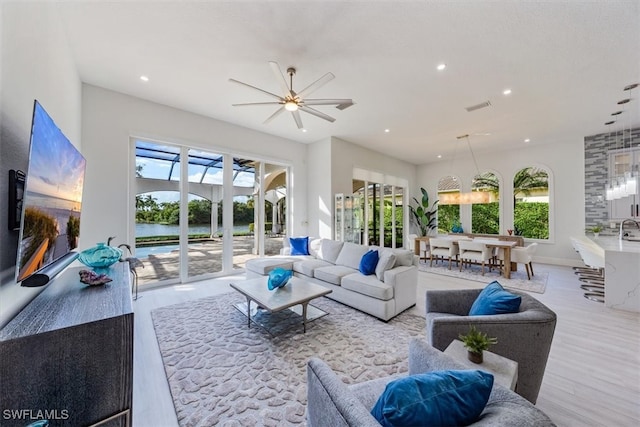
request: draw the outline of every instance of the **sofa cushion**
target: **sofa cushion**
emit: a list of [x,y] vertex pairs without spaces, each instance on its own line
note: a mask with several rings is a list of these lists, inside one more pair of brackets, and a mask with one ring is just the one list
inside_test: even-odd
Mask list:
[[393,268],[396,262],[396,256],[389,251],[383,251],[376,267],[375,273],[378,280],[384,281],[384,272]]
[[308,241],[309,241],[308,237],[289,237],[289,241],[291,249],[290,254],[294,256],[297,255],[309,255],[308,245]]
[[319,267],[334,266],[329,262],[317,259],[305,259],[307,260],[295,261],[293,263],[293,271],[304,275],[310,277],[314,277],[314,270]]
[[394,296],[394,291],[393,287],[388,285],[381,281],[374,275],[369,275],[365,276],[359,273],[353,273],[355,274],[350,274],[342,278],[341,285],[344,289],[352,290],[352,291],[381,300],[391,300]]
[[266,257],[268,258],[256,258],[246,261],[246,270],[252,271],[261,275],[266,275],[274,269],[279,267],[284,269],[291,270],[293,266],[293,262],[288,258]]
[[413,265],[414,257],[414,252],[410,251],[411,250],[399,249],[385,248],[381,250],[384,252],[389,252],[393,253],[396,257],[395,266],[409,266]]
[[436,371],[406,377],[390,382],[372,409],[371,414],[384,426],[452,426],[467,425],[476,421],[484,409],[490,396],[493,385],[493,375],[479,370],[448,370],[446,371]]
[[308,242],[308,246],[309,254],[316,258],[319,258],[319,253],[321,246],[322,240],[324,239],[320,238],[312,238],[310,237]]
[[375,273],[375,269],[377,265],[379,259],[378,250],[370,250],[364,254],[361,259],[359,265],[359,271],[364,275],[371,275]]
[[493,281],[482,290],[474,302],[469,312],[469,316],[487,315],[491,315],[511,313],[518,313],[521,302],[521,296],[513,294],[505,290],[498,281]]
[[335,262],[336,265],[340,265],[348,267],[355,269],[359,269],[360,262],[365,253],[369,250],[368,246],[365,246],[349,242],[345,242],[342,247],[338,256]]
[[343,242],[326,239],[322,239],[319,251],[318,252],[318,258],[329,262],[335,264],[343,245]]
[[335,265],[333,266],[321,267],[314,269],[314,277],[329,283],[336,285],[341,285],[341,281],[343,277],[348,275],[354,273],[354,269],[348,267]]

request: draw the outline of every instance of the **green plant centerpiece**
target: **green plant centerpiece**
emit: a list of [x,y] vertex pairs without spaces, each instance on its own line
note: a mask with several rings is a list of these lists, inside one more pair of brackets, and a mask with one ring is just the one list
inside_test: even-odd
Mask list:
[[408,205],[411,213],[413,221],[419,228],[422,236],[427,236],[431,230],[436,229],[436,221],[437,207],[438,199],[430,206],[429,196],[427,192],[424,188],[421,188],[422,196],[420,203],[415,197],[413,199],[417,205],[417,206]]
[[483,351],[488,349],[490,345],[494,345],[498,343],[497,338],[493,337],[487,337],[486,333],[482,333],[475,328],[475,326],[471,326],[469,332],[465,335],[460,334],[459,339],[463,342],[464,346],[468,351],[468,359],[474,363],[482,363],[483,359]]

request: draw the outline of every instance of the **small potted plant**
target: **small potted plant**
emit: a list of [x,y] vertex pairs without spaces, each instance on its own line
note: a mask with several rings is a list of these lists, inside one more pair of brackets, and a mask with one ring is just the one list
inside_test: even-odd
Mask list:
[[483,351],[488,349],[490,345],[494,345],[498,342],[496,337],[489,338],[486,334],[479,331],[472,325],[469,331],[466,335],[459,334],[459,339],[463,342],[464,346],[468,351],[468,359],[474,363],[482,363],[483,359]]
[[603,228],[602,226],[595,224],[597,225],[591,226],[593,227],[588,228],[588,231],[591,231],[594,235],[594,237],[598,237]]

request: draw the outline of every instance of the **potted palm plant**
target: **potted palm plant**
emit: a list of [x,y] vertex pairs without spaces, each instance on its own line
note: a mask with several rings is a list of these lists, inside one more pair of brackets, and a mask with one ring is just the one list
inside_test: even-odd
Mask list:
[[486,333],[482,333],[475,328],[475,326],[471,326],[469,332],[465,335],[460,334],[459,339],[463,342],[464,346],[468,351],[468,359],[474,363],[482,363],[483,359],[483,351],[488,349],[490,345],[494,345],[498,343],[497,338],[493,337],[487,337]]
[[417,205],[416,207],[409,205],[410,212],[415,223],[419,228],[422,236],[428,236],[430,232],[436,228],[436,221],[437,207],[438,199],[430,206],[429,196],[427,192],[424,188],[421,188],[422,196],[421,202],[414,197],[413,199]]

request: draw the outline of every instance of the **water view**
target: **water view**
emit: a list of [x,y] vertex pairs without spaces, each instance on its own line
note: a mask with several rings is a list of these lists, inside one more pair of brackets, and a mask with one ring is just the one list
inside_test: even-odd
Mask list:
[[[171,225],[152,223],[136,223],[136,237],[166,235],[179,235],[179,225]],[[210,234],[211,228],[209,224],[204,225],[188,225],[188,234]],[[234,233],[249,233],[249,224],[246,225],[235,225],[233,228]],[[219,232],[223,229],[220,227]]]

